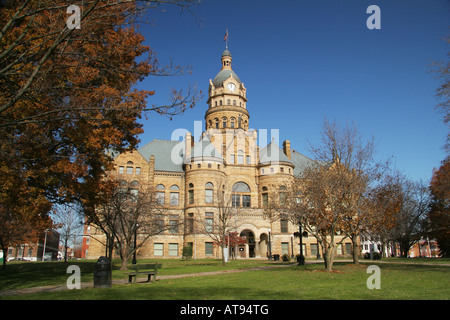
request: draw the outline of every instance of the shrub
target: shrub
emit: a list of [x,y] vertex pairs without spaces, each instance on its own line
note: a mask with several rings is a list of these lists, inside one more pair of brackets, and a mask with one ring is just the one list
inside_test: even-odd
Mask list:
[[192,258],[193,252],[192,246],[184,246],[182,250],[182,258],[186,260],[188,260]]
[[285,262],[291,261],[290,260],[290,258],[288,254],[284,254],[282,257],[282,261]]

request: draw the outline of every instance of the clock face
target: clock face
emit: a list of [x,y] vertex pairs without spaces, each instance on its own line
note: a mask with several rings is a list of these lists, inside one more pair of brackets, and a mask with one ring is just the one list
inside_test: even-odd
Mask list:
[[228,86],[227,86],[230,91],[235,91],[236,87],[237,86],[233,83],[229,83]]

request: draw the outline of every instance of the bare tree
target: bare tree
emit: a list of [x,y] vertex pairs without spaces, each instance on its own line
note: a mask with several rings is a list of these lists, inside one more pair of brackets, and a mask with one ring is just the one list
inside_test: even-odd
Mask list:
[[[229,250],[229,242],[225,241],[225,239],[230,239],[229,234],[234,228],[232,217],[237,213],[232,202],[232,197],[226,194],[224,189],[220,187],[216,189],[212,212],[211,211],[212,216],[205,216],[206,213],[202,213],[198,210],[197,218],[195,220],[196,232],[207,235],[211,239],[218,245],[220,246],[222,254],[222,263],[224,266],[226,261],[225,250]],[[223,183],[217,183],[218,186],[223,186]]]
[[406,257],[411,247],[420,240],[420,238],[426,234],[425,227],[427,215],[430,209],[431,201],[430,191],[427,186],[422,182],[414,182],[404,177],[401,186],[401,207],[395,219],[395,224],[392,236],[395,241],[399,243],[402,256]]
[[67,253],[71,240],[74,248],[76,236],[82,234],[83,222],[80,218],[79,209],[76,208],[76,204],[66,204],[66,205],[54,207],[53,213],[54,217],[54,222],[59,226],[58,231],[60,235],[60,240],[64,247],[64,262],[67,262]]
[[[440,79],[441,83],[436,92],[436,97],[441,101],[437,104],[436,109],[442,113],[443,117],[443,121],[448,127],[450,124],[450,59],[446,61],[433,61],[432,66],[433,67],[432,71],[438,74],[438,76]],[[450,133],[447,133],[446,143],[444,147],[448,155],[450,152]],[[448,45],[450,42],[450,38],[448,35],[444,40]],[[450,51],[446,56],[450,58]]]
[[[163,205],[159,204],[156,198],[154,188],[140,185],[138,181],[127,182],[123,180],[113,184],[104,196],[104,201],[97,207],[95,220],[89,221],[102,230],[107,237],[107,242],[111,257],[113,245],[117,247],[121,260],[121,270],[126,270],[128,261],[147,240],[151,237],[162,233],[165,231],[175,232],[179,229],[183,222],[181,217],[175,214]],[[172,218],[169,222],[168,214]]]
[[[322,130],[322,144],[317,146],[311,146],[311,150],[317,160],[316,164],[305,169],[301,175],[295,179],[289,189],[291,195],[287,197],[289,199],[281,210],[292,222],[302,226],[315,237],[322,247],[326,270],[331,272],[336,248],[347,237],[351,239],[353,244],[353,261],[358,264],[358,238],[367,221],[371,210],[369,193],[371,184],[379,179],[383,166],[374,161],[374,144],[373,139],[365,141],[359,131],[354,124],[342,128],[335,122],[331,123],[325,119]],[[341,235],[339,242],[335,236]]]

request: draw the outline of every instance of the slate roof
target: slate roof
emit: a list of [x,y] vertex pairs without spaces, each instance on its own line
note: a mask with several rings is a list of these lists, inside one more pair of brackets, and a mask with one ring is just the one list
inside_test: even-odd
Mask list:
[[272,142],[262,149],[260,151],[260,159],[259,163],[262,164],[280,161],[292,163],[292,162],[284,153],[277,144],[273,141]]
[[[184,172],[182,160],[183,160],[182,148],[178,145],[185,142],[155,139],[137,150],[148,162],[152,154],[155,158],[155,170],[159,171],[180,172]],[[260,164],[264,164],[279,161],[291,163],[294,165],[294,175],[299,176],[309,166],[318,165],[319,162],[311,159],[304,155],[292,149],[291,160],[286,156],[281,148],[273,141],[260,151]],[[195,143],[191,151],[191,157],[196,157],[200,156],[206,159],[216,158],[216,160],[223,161],[222,155],[216,149],[209,140],[204,140]],[[178,159],[176,152],[178,148],[180,157]],[[174,150],[174,158],[172,161],[172,150]]]
[[223,86],[223,82],[230,77],[231,74],[235,80],[239,83],[241,83],[241,81],[240,79],[234,71],[232,70],[224,69],[226,70],[221,70],[215,77],[213,80],[213,84],[215,88],[221,87]]
[[222,156],[216,149],[210,141],[206,139],[202,139],[200,142],[196,142],[195,141],[194,146],[191,150],[191,158],[195,158],[200,157],[204,158],[205,160],[207,159],[216,158],[216,160],[223,161],[223,157]]
[[[148,162],[153,154],[155,158],[155,170],[160,171],[183,172],[183,158],[181,157],[180,158],[176,157],[176,153],[174,153],[176,159],[172,160],[172,151],[180,143],[184,144],[184,142],[179,141],[175,141],[161,140],[155,139],[150,142],[137,150]],[[182,147],[178,150],[182,151]],[[181,152],[179,155],[182,156]]]
[[319,162],[311,159],[300,153],[292,149],[291,154],[291,160],[294,165],[295,165],[294,170],[294,176],[298,176],[302,174],[307,167],[317,165],[319,164]]

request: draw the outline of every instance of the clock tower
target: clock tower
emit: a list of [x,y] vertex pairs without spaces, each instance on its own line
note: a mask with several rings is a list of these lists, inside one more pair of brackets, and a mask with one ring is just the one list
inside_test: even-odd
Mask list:
[[231,66],[232,58],[230,51],[227,49],[222,53],[221,60],[222,68],[212,81],[210,78],[208,105],[208,109],[205,115],[206,125],[206,130],[213,129],[218,129],[222,131],[229,129],[239,129],[248,130],[249,122],[249,114],[246,108],[247,99],[246,96],[246,88],[237,75],[233,70]]

